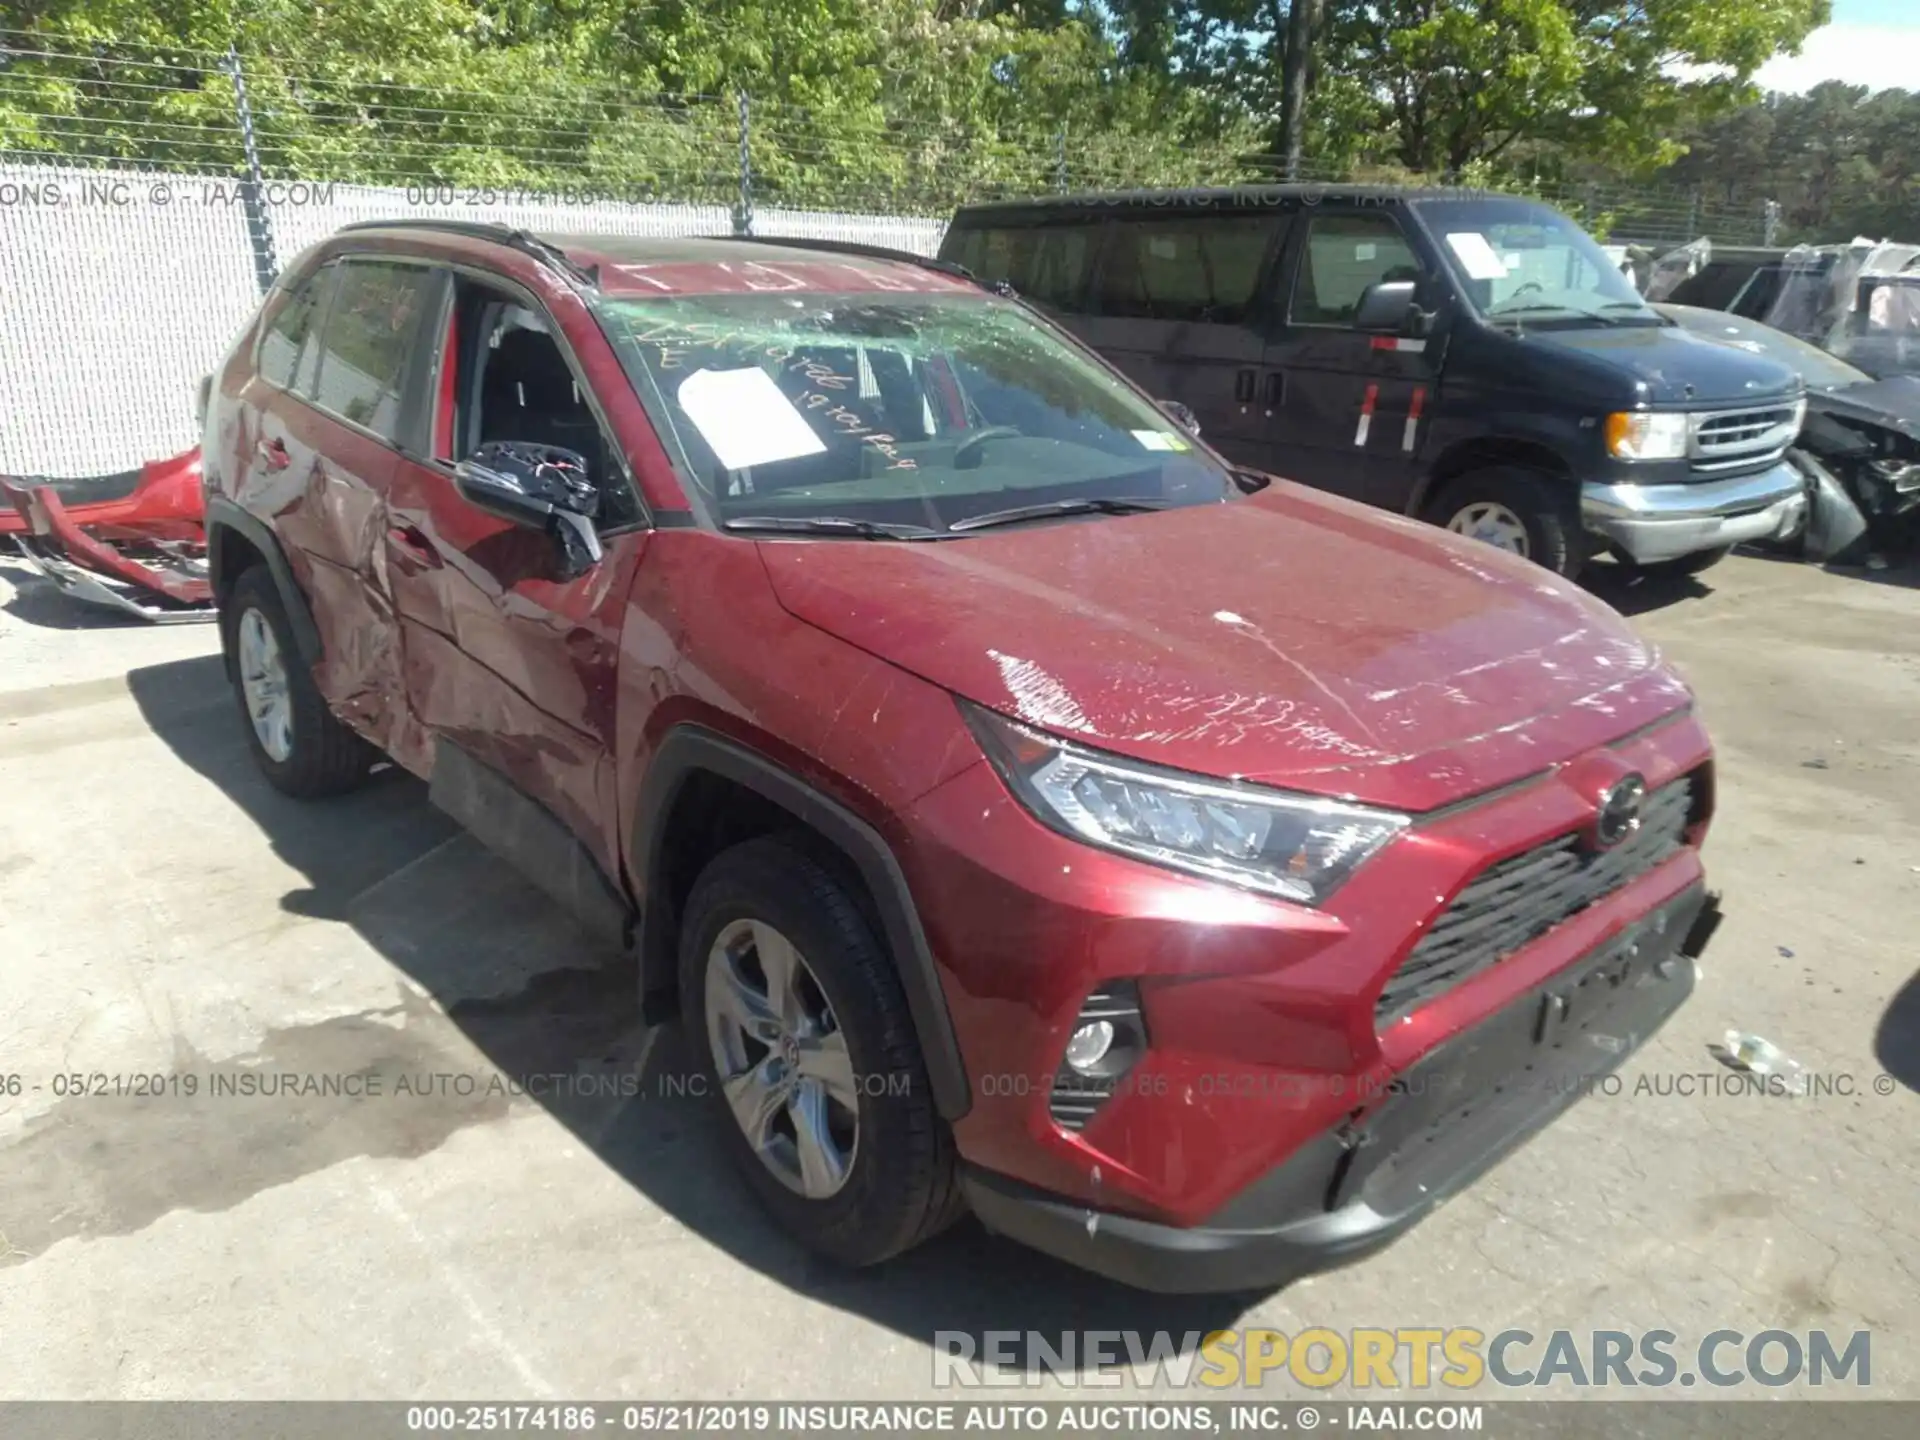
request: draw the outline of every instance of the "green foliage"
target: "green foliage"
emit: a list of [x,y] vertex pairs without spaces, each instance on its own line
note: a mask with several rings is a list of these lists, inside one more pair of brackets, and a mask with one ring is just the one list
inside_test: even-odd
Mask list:
[[[0,0],[0,150],[230,174],[243,162],[225,51],[243,56],[263,163],[274,178],[588,190],[732,203],[738,189],[739,92],[751,97],[750,148],[756,204],[944,212],[963,199],[1051,190],[1272,178],[1289,0],[499,0]],[[1425,178],[1469,172],[1504,185],[1621,178],[1676,161],[1674,176],[1711,185],[1783,177],[1796,227],[1910,213],[1920,129],[1909,106],[1849,94],[1778,111],[1747,107],[1754,70],[1827,16],[1825,0],[1325,0],[1326,23],[1313,48],[1304,177]]]
[[1780,243],[1845,241],[1858,236],[1920,241],[1920,91],[1887,90],[1873,95],[1863,88],[1830,81],[1803,95],[1781,95],[1697,124],[1684,134],[1688,152],[1668,173],[1710,193],[1767,195],[1781,203]]

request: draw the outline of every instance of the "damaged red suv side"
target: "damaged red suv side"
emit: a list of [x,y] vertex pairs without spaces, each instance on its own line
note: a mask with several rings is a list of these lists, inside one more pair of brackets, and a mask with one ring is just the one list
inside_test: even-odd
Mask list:
[[1612,611],[1545,571],[1463,538],[1227,466],[1145,395],[1019,302],[914,256],[806,242],[537,238],[495,226],[402,222],[349,228],[298,259],[219,371],[203,437],[211,575],[249,743],[274,785],[310,797],[355,785],[380,754],[429,781],[431,797],[593,927],[632,946],[648,1016],[679,1015],[745,1180],[794,1236],[854,1265],[887,1259],[970,1209],[991,1229],[1129,1283],[1168,1290],[1249,1289],[1352,1258],[1388,1241],[1570,1103],[1582,1078],[1616,1066],[1683,1001],[1716,916],[1698,854],[1713,802],[1710,748],[1684,686]]

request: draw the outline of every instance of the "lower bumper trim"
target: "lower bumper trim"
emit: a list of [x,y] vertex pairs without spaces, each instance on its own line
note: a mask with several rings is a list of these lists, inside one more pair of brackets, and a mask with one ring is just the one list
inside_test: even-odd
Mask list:
[[[1352,1151],[1332,1134],[1321,1135],[1237,1195],[1206,1225],[1182,1228],[1097,1209],[976,1167],[964,1169],[960,1181],[975,1214],[988,1229],[1090,1271],[1141,1289],[1167,1293],[1263,1291],[1358,1260],[1385,1247],[1565,1111],[1595,1080],[1622,1065],[1692,992],[1696,960],[1720,920],[1717,899],[1696,885],[1488,1019],[1435,1050],[1402,1078],[1407,1088],[1368,1119],[1365,1147]],[[1540,1017],[1547,1013],[1580,1020],[1544,1029]]]
[[1756,541],[1792,537],[1806,521],[1807,503],[1805,480],[1793,465],[1781,463],[1757,475],[1726,480],[1664,485],[1588,484],[1582,487],[1581,508],[1584,527],[1639,564],[1654,564],[1702,551]]

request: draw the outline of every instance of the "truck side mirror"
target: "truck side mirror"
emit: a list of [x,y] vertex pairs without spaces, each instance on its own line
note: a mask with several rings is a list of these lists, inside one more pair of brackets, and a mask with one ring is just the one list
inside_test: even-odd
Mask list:
[[1354,322],[1355,328],[1365,331],[1399,334],[1404,328],[1414,309],[1418,282],[1410,280],[1381,281],[1368,287],[1361,296]]

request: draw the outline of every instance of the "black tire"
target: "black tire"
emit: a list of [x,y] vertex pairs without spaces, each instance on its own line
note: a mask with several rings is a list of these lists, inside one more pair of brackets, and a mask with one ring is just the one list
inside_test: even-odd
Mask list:
[[[712,860],[697,879],[684,911],[678,958],[683,1033],[730,1154],[756,1196],[783,1229],[810,1248],[849,1266],[870,1266],[904,1252],[945,1228],[963,1211],[951,1134],[937,1112],[899,977],[859,898],[857,884],[830,852],[799,834],[762,837],[734,846]],[[706,1028],[707,956],[726,925],[741,918],[763,921],[792,941],[835,1015],[858,1081],[858,1136],[846,1180],[838,1192],[813,1199],[787,1187],[760,1159],[718,1091],[718,1068]]]
[[[290,624],[269,570],[256,565],[241,573],[220,610],[220,629],[227,665],[247,741],[257,764],[273,787],[295,798],[313,799],[342,794],[364,783],[379,753],[332,714],[306,667],[300,664]],[[284,666],[291,712],[291,750],[284,759],[275,759],[262,745],[250,715],[239,672],[236,640],[243,617],[250,611],[258,612],[272,633]]]
[[1724,560],[1733,550],[1731,545],[1696,552],[1663,562],[1633,566],[1639,573],[1647,577],[1676,579],[1697,575]]
[[1498,504],[1512,513],[1525,528],[1528,558],[1569,579],[1576,577],[1587,559],[1587,546],[1577,507],[1576,488],[1570,480],[1517,466],[1494,466],[1467,473],[1447,483],[1426,509],[1426,519],[1444,528],[1470,507],[1480,504]]

